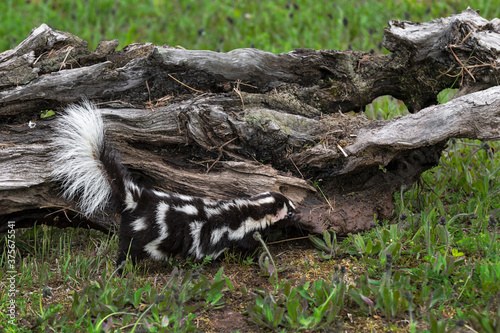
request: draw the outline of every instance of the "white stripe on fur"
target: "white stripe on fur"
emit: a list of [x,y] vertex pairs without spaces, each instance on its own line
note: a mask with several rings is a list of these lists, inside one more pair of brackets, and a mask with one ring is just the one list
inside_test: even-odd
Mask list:
[[173,196],[178,198],[182,200],[183,201],[192,201],[194,198],[190,196],[179,194],[174,194]]
[[125,210],[129,210],[134,211],[138,204],[138,202],[134,200],[134,197],[132,192],[136,193],[136,195],[140,195],[142,191],[138,186],[130,181],[126,181],[125,184],[125,189],[126,193],[125,200]]
[[194,221],[189,224],[190,230],[190,234],[192,238],[192,242],[191,247],[189,251],[189,254],[194,255],[196,259],[200,260],[201,259],[205,256],[202,252],[200,246],[200,238],[201,230],[203,226],[205,223],[204,221]]
[[259,220],[255,220],[249,217],[241,223],[240,227],[234,230],[226,226],[212,230],[210,242],[214,245],[219,242],[226,233],[229,240],[239,240],[255,230],[262,229],[266,228],[276,221],[276,217],[273,215],[266,215],[265,217]]
[[239,210],[246,206],[259,206],[264,204],[275,203],[275,199],[269,192],[265,192],[260,195],[269,195],[262,198],[256,200],[240,199],[236,199],[231,201],[223,202],[216,202],[217,205],[213,204],[208,205],[206,206],[210,206],[205,208],[205,210],[208,220],[213,216],[222,214],[223,212],[228,211],[235,208]]
[[214,260],[220,256],[226,249],[227,248],[223,248],[223,249],[217,252],[212,253],[211,256],[213,260]]
[[156,190],[152,190],[152,192],[156,195],[160,197],[164,197],[167,198],[171,196],[169,193],[167,193],[160,191]]
[[258,205],[266,204],[271,203],[275,203],[276,201],[274,197],[270,195],[267,197],[265,197],[257,200],[256,203]]
[[197,215],[198,213],[198,209],[193,205],[186,205],[182,206],[173,206],[173,209],[179,212],[182,212],[188,215]]
[[149,253],[152,258],[157,260],[161,260],[165,257],[164,253],[157,248],[163,241],[169,235],[166,220],[166,216],[168,211],[170,207],[166,202],[160,202],[157,207],[156,215],[156,219],[155,223],[158,225],[159,231],[159,237],[145,245],[144,250]]
[[213,208],[205,207],[205,212],[208,219],[209,219],[213,216],[221,214],[224,210],[222,208],[218,207]]
[[146,219],[145,217],[142,217],[137,219],[131,223],[133,230],[136,232],[143,230],[144,230],[147,228]]

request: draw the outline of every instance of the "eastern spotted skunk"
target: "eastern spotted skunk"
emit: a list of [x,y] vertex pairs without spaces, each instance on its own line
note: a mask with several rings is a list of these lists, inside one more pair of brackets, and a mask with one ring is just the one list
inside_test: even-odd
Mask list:
[[157,259],[163,259],[179,253],[184,257],[190,256],[198,260],[208,255],[215,259],[228,247],[238,247],[244,250],[253,250],[259,245],[253,238],[254,231],[265,233],[272,227],[280,228],[298,223],[300,215],[291,201],[281,194],[272,192],[263,193],[243,199],[209,201],[201,198],[167,193],[147,188],[135,183],[128,171],[121,163],[119,155],[106,141],[104,124],[99,111],[92,103],[85,101],[80,104],[67,107],[63,115],[58,118],[55,125],[53,167],[52,178],[61,183],[64,197],[68,199],[78,198],[78,206],[83,214],[90,216],[107,207],[116,207],[116,211],[122,216],[119,234],[119,250],[117,264],[122,264],[128,253],[134,262],[146,257]]

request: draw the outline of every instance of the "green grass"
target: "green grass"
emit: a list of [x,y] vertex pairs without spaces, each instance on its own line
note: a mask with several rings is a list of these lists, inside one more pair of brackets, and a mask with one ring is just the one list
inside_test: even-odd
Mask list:
[[[395,219],[388,221],[375,221],[378,226],[369,231],[341,239],[332,233],[316,236],[311,243],[302,242],[268,246],[271,253],[258,260],[228,253],[223,261],[215,264],[173,260],[162,264],[151,262],[133,268],[128,265],[124,279],[117,276],[114,265],[117,246],[117,237],[80,229],[58,229],[41,226],[15,232],[15,271],[1,269],[0,330],[8,332],[106,332],[221,331],[216,327],[226,318],[241,314],[247,320],[232,327],[232,331],[299,331],[342,328],[347,331],[416,331],[443,332],[454,328],[482,332],[498,332],[500,324],[500,251],[498,227],[490,217],[493,210],[500,208],[500,143],[450,139],[438,166],[424,173],[417,184],[394,194],[396,205]],[[188,1],[51,1],[3,1],[0,6],[0,50],[13,48],[36,26],[44,22],[56,29],[68,31],[89,41],[92,50],[100,40],[119,39],[121,47],[134,42],[179,45],[191,49],[229,50],[240,47],[254,47],[278,53],[301,47],[321,49],[353,49],[379,52],[383,29],[389,19],[430,20],[461,11],[467,7],[460,1],[295,1],[257,1],[247,2],[221,1],[214,2]],[[373,102],[364,112],[371,119],[387,119],[408,113],[403,103],[384,97]],[[467,3],[488,19],[500,16],[500,9],[495,0]],[[6,235],[0,235],[0,266],[8,268],[8,244]],[[15,299],[16,325],[9,325],[8,303]],[[444,91],[439,98],[442,103],[450,99],[454,91]],[[14,277],[15,297],[10,297],[10,277]]]
[[380,50],[383,29],[391,19],[422,21],[449,15],[465,9],[468,5],[475,9],[481,9],[481,15],[489,20],[500,15],[499,5],[493,0],[459,1],[386,1],[370,0],[353,2],[348,0],[332,1],[231,1],[225,0],[209,1],[111,0],[41,1],[8,0],[0,2],[0,36],[0,50],[12,48],[27,36],[31,29],[43,23],[59,30],[68,31],[88,41],[91,49],[95,48],[100,40],[118,39],[121,47],[134,42],[152,42],[156,44],[180,45],[189,49],[205,49],[227,51],[235,48],[253,47],[277,53],[288,52],[295,48],[335,49]]

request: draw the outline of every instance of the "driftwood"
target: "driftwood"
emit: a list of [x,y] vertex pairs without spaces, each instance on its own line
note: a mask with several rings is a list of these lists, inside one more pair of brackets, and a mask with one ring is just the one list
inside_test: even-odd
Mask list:
[[[239,49],[226,53],[187,50],[150,44],[132,44],[116,52],[117,41],[101,42],[95,51],[88,51],[86,42],[68,33],[54,30],[45,25],[38,27],[15,49],[0,53],[0,231],[5,231],[9,220],[16,220],[16,227],[32,226],[35,222],[61,226],[80,225],[107,231],[115,225],[116,217],[109,214],[90,219],[77,214],[74,204],[61,200],[57,186],[48,179],[52,117],[40,119],[41,110],[60,110],[69,103],[78,101],[85,97],[99,104],[107,126],[109,138],[122,154],[124,162],[141,182],[172,192],[215,198],[225,198],[250,195],[267,190],[280,191],[298,203],[304,214],[304,223],[313,232],[331,229],[344,233],[369,229],[375,214],[380,219],[389,218],[393,212],[393,192],[418,180],[422,172],[436,165],[449,138],[474,138],[484,140],[499,140],[500,134],[500,20],[487,21],[469,8],[460,14],[424,23],[392,21],[384,32],[384,46],[392,53],[385,55],[373,55],[365,52],[302,49],[283,54],[274,54],[254,49]],[[377,96],[391,95],[403,101],[412,114],[387,121],[368,121],[361,111]],[[444,105],[435,105],[439,91],[450,87],[459,88],[457,98]]]

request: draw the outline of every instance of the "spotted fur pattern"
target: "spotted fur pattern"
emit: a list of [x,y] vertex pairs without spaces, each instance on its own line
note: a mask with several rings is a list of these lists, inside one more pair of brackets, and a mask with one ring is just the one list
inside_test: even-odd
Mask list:
[[117,263],[121,264],[129,254],[134,261],[149,257],[160,260],[176,254],[200,260],[209,255],[216,259],[227,247],[236,247],[246,250],[255,249],[258,245],[252,236],[256,230],[265,235],[272,228],[281,228],[298,223],[300,216],[293,203],[280,193],[267,192],[243,199],[209,201],[202,198],[167,193],[144,187],[135,183],[127,170],[122,164],[118,155],[106,141],[104,125],[99,110],[90,102],[69,106],[63,116],[59,117],[55,127],[53,168],[52,177],[61,183],[64,197],[68,199],[78,199],[78,205],[83,214],[90,216],[103,209],[110,206],[122,215],[119,238],[119,250]]

